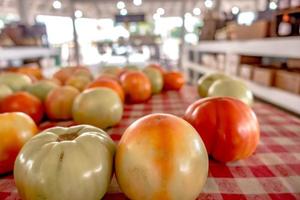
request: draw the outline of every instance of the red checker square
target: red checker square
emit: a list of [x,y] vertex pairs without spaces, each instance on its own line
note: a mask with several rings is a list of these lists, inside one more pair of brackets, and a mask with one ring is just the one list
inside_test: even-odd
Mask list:
[[215,181],[219,189],[220,193],[237,194],[241,194],[242,192],[239,186],[234,179],[228,178],[218,178],[220,179],[216,179]]
[[299,176],[300,176],[300,163],[298,164],[288,164],[289,167]]
[[111,134],[110,137],[115,141],[119,141],[121,139],[122,135],[118,134]]
[[[284,165],[278,165],[270,166],[270,169],[278,176],[284,176],[282,177],[293,176],[297,174],[291,169],[291,168],[286,165],[282,164]],[[300,171],[300,168],[299,169]]]
[[9,197],[10,195],[10,193],[6,192],[0,192],[0,200],[3,200]]
[[247,199],[245,195],[239,194],[222,194],[223,198],[223,200],[246,200]]
[[201,193],[196,200],[223,200],[222,196],[220,194],[210,193]]
[[273,177],[274,175],[270,169],[266,166],[252,166],[250,167],[249,167],[252,172],[253,173],[255,177]]
[[279,178],[275,177],[273,178],[263,178],[257,179],[259,182],[263,187],[267,194],[268,193],[286,193],[288,190],[283,184]]
[[230,170],[234,177],[237,178],[253,177],[254,176],[252,172],[249,168],[250,167],[242,166],[244,167],[238,166],[233,166],[235,167],[230,167]]
[[271,199],[268,194],[249,194],[251,195],[247,194],[246,198],[248,199],[246,200],[271,200]]
[[233,176],[229,168],[229,167],[224,164],[219,163],[221,164],[217,165],[211,165],[209,168],[210,174],[211,172],[212,177],[218,177],[222,178],[220,177],[229,178],[233,178]]
[[286,193],[283,193],[279,194],[269,194],[270,197],[274,200],[295,200],[297,199],[294,195]]
[[280,145],[267,145],[267,149],[268,148],[272,151],[270,152],[283,153],[287,152],[289,151],[282,146]]
[[102,200],[129,200],[124,194],[120,193],[116,193],[112,194],[112,193],[110,194],[106,194],[103,198]]

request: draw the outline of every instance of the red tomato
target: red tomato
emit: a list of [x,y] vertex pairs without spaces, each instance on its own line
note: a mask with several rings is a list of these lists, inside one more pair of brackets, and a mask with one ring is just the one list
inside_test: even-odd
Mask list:
[[216,97],[214,98],[207,98],[198,100],[189,106],[184,116],[185,119],[194,126],[202,138],[205,144],[207,150],[210,155],[217,160],[224,162],[233,161],[246,158],[253,154],[259,141],[259,136],[260,134],[258,121],[255,114],[250,107],[245,104],[240,100],[228,97]]
[[152,63],[154,64],[150,64],[146,67],[149,67],[157,69],[161,72],[162,75],[167,72],[160,64],[156,64]]
[[8,112],[22,112],[27,114],[34,120],[36,124],[39,124],[43,117],[44,111],[42,102],[36,97],[33,95],[27,92],[17,92],[1,100],[0,105],[0,111],[1,113]]
[[143,102],[147,100],[151,97],[151,85],[150,81],[146,75],[141,72],[136,72],[131,71],[133,72],[128,72],[122,75],[121,78],[121,84],[125,92],[126,98],[129,102],[134,103],[138,103]]
[[164,80],[164,89],[167,90],[180,90],[182,86],[183,86],[185,81],[183,75],[179,72],[168,72],[163,75]]
[[38,132],[37,128],[33,120],[27,115],[23,113],[19,113],[13,112],[15,113],[8,113],[0,114],[0,153],[0,174],[6,173],[12,171],[16,157],[23,145],[33,136]]
[[104,87],[109,88],[113,90],[117,93],[123,103],[125,98],[124,92],[120,84],[116,81],[112,79],[108,78],[101,78],[89,84],[88,85],[86,88],[91,88]]
[[45,107],[47,115],[50,119],[59,120],[67,120],[72,118],[72,109],[73,103],[75,99],[80,93],[77,89],[71,86],[61,86],[63,87],[58,87],[52,90],[48,95],[45,101]]

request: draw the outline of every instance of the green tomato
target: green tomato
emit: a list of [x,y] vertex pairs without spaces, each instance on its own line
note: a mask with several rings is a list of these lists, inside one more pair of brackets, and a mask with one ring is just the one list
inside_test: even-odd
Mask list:
[[53,89],[58,87],[58,86],[55,82],[48,80],[42,80],[26,87],[25,90],[38,98],[42,101],[44,101],[46,98],[49,92],[53,90]]
[[214,73],[206,75],[205,75],[199,79],[197,84],[198,88],[198,94],[202,97],[207,97],[208,93],[208,91],[211,85],[216,81],[222,79],[229,79],[231,78],[226,75],[221,73]]
[[160,71],[157,69],[150,67],[146,67],[143,71],[145,74],[149,79],[151,83],[152,94],[157,94],[161,92],[163,87],[163,77]]

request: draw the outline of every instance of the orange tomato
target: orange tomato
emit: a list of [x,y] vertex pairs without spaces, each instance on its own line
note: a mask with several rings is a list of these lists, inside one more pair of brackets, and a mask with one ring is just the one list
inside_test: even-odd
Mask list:
[[32,76],[36,78],[38,80],[39,80],[43,79],[43,75],[42,71],[39,67],[35,66],[26,66],[18,68],[17,72],[20,73],[27,75],[31,77]]
[[92,79],[92,75],[88,68],[87,67],[79,66],[77,67],[65,67],[56,72],[53,76],[53,78],[58,79],[62,84],[66,84],[65,83],[70,77],[74,75],[75,76],[79,75],[89,77],[87,78]]
[[169,72],[165,73],[163,77],[164,79],[164,89],[167,90],[180,90],[183,85],[184,85],[185,81],[183,76],[182,73],[173,71],[174,72]]
[[6,173],[12,171],[16,157],[23,145],[33,136],[38,132],[38,130],[34,122],[27,114],[14,112],[12,113],[8,113],[0,114],[0,153],[0,174]]
[[196,130],[188,123],[182,119],[173,115],[165,114],[152,114],[139,119],[129,126],[124,133],[118,145],[115,160],[115,167],[116,177],[121,189],[129,199],[146,199],[150,200],[191,199],[196,199],[205,183],[207,178],[208,168],[208,156],[203,143]]
[[229,97],[216,97],[212,98],[207,98],[199,100],[190,105],[186,111],[184,118],[197,130],[204,142],[208,153],[216,160],[224,162],[233,161],[246,158],[253,154],[259,141],[259,134],[260,136],[259,125],[256,116],[252,109],[240,100]]
[[51,119],[56,120],[67,120],[72,118],[72,109],[73,103],[75,99],[80,93],[77,89],[71,86],[61,86],[63,87],[58,87],[52,90],[48,95],[45,101],[45,108],[47,116]]
[[17,92],[13,94],[2,99],[0,103],[0,111],[1,113],[8,112],[22,112],[27,114],[34,120],[36,124],[39,124],[43,117],[44,111],[43,105],[41,101],[38,98],[31,94],[27,92]]
[[134,103],[138,103],[143,102],[147,100],[151,97],[151,85],[150,81],[146,75],[141,72],[136,72],[131,71],[133,72],[127,72],[121,76],[121,84],[125,92],[126,97],[124,98],[129,102]]
[[124,92],[120,84],[116,81],[112,79],[108,78],[100,78],[102,79],[97,79],[97,80],[90,83],[86,88],[87,89],[91,88],[104,87],[109,88],[113,90],[117,93],[120,98],[122,102],[124,102],[125,96]]

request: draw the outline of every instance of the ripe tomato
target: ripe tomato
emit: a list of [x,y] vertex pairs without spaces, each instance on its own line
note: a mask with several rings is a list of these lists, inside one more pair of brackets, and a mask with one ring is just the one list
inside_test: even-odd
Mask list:
[[8,112],[22,112],[27,114],[34,120],[36,124],[39,124],[43,117],[44,111],[43,105],[41,101],[38,98],[31,94],[27,92],[17,92],[13,94],[2,99],[0,103],[0,111],[1,113]]
[[116,176],[119,184],[122,190],[129,199],[151,199],[156,200],[177,199],[196,199],[205,183],[207,178],[208,168],[208,157],[203,143],[197,132],[189,123],[178,117],[166,114],[151,114],[140,119],[130,125],[122,136],[118,146],[115,161]]
[[56,120],[67,120],[72,118],[72,109],[73,103],[77,95],[81,94],[80,93],[77,89],[71,86],[61,86],[63,87],[58,87],[54,89],[50,92],[49,93],[45,101],[45,107],[47,116],[51,119]]
[[189,106],[184,116],[185,119],[194,126],[202,138],[205,144],[207,150],[210,155],[217,160],[224,162],[237,160],[246,158],[253,154],[259,141],[259,125],[255,114],[252,109],[241,101],[230,97],[216,97],[212,98],[207,98],[198,100]]
[[78,67],[65,67],[56,72],[53,76],[53,78],[58,79],[62,84],[66,84],[65,83],[70,77],[74,75],[75,76],[83,76],[87,77],[92,80],[92,75],[88,68],[86,67],[80,66],[76,66]]
[[126,98],[129,102],[134,103],[138,103],[143,102],[147,100],[151,97],[151,85],[150,81],[146,75],[141,72],[127,72],[121,76],[121,84],[125,92]]
[[27,114],[14,112],[12,113],[8,113],[0,114],[0,153],[0,174],[6,173],[12,171],[15,160],[16,157],[22,147],[31,137],[37,133],[37,128],[34,122]]
[[163,77],[164,79],[164,89],[167,90],[180,90],[182,86],[183,86],[185,81],[183,76],[182,73],[173,71],[175,72],[169,72],[165,73]]
[[122,102],[124,102],[125,96],[124,92],[120,84],[116,81],[112,79],[108,78],[100,78],[102,79],[98,79],[92,82],[86,87],[87,89],[90,88],[104,87],[109,88],[116,92],[120,98]]

